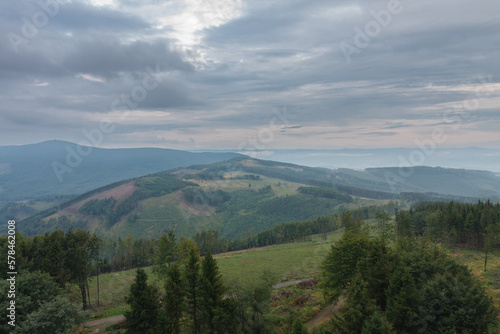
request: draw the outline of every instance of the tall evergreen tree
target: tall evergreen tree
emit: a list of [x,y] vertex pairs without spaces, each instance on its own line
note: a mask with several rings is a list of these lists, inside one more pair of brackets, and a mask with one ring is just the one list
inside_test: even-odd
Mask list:
[[162,314],[163,320],[162,328],[160,329],[161,333],[172,334],[180,334],[180,320],[182,317],[184,306],[184,290],[181,271],[179,266],[177,263],[173,263],[170,267],[167,273],[167,279],[165,285],[165,290],[164,305]]
[[199,317],[200,303],[200,262],[199,253],[193,247],[189,251],[189,256],[184,269],[185,292],[186,300],[187,313],[191,323],[191,332],[194,334],[200,333],[200,321]]
[[130,294],[126,297],[126,301],[130,306],[130,310],[125,315],[130,326],[133,331],[149,334],[154,332],[158,316],[158,306],[157,293],[156,289],[147,284],[147,273],[140,267],[136,272],[136,276],[130,288]]
[[177,246],[176,236],[171,229],[167,235],[163,234],[158,240],[158,255],[155,257],[153,271],[158,277],[163,278],[167,276],[168,269],[175,260],[177,256],[178,251]]
[[414,235],[414,231],[411,216],[411,212],[407,211],[400,211],[396,213],[395,223],[396,229],[396,233],[398,237],[411,237]]
[[216,262],[213,258],[209,250],[203,260],[201,267],[200,293],[201,301],[201,317],[203,326],[207,329],[207,333],[214,334],[220,332],[224,325],[223,298],[225,293],[225,289],[222,276],[219,270]]
[[394,228],[393,224],[391,224],[391,217],[389,213],[384,210],[381,210],[377,211],[375,216],[376,220],[376,227],[377,233],[381,240],[386,241],[388,241],[393,236]]

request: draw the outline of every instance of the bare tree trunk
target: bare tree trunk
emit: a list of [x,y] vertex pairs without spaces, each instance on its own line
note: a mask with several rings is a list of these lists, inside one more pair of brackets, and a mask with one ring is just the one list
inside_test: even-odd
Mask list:
[[86,293],[85,289],[85,285],[80,283],[81,284],[78,284],[79,287],[81,292],[82,298],[83,309],[85,310],[87,307]]
[[88,303],[89,307],[93,306],[91,305],[90,292],[88,281],[88,279],[85,279],[85,284],[86,286],[88,299]]
[[99,278],[100,268],[100,264],[99,259],[97,265],[98,265],[97,270],[97,305],[99,308],[100,302],[100,293]]

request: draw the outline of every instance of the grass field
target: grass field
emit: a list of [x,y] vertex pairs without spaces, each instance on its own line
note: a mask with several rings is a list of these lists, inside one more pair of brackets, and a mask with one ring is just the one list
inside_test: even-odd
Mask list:
[[485,273],[484,268],[484,255],[483,251],[458,249],[459,250],[450,250],[450,254],[459,262],[468,265],[472,271],[483,283],[488,292],[492,297],[497,307],[500,307],[500,251],[495,251],[488,255],[487,269]]
[[[331,243],[340,237],[340,233],[331,233],[325,241],[319,236],[312,236],[311,240],[282,245],[278,245],[235,252],[220,254],[215,256],[222,274],[226,281],[231,282],[236,281],[245,286],[249,285],[260,280],[263,272],[270,271],[277,279],[276,283],[317,276],[319,266]],[[100,302],[102,306],[98,308],[92,308],[89,313],[91,319],[112,316],[123,313],[126,308],[124,297],[128,294],[129,288],[135,276],[135,269],[119,272],[100,275]],[[91,281],[91,301],[93,306],[97,305],[97,281],[95,277]],[[145,268],[151,283],[161,285],[152,273],[151,268]],[[79,293],[76,288],[72,288],[70,295],[75,302],[79,301]]]
[[[248,286],[260,280],[264,272],[268,272],[276,278],[276,283],[312,277],[317,277],[322,259],[328,251],[330,244],[341,236],[341,232],[336,232],[328,235],[325,241],[319,236],[313,236],[307,241],[271,246],[221,254],[214,256],[217,260],[220,269],[226,281],[232,283],[236,280],[240,285]],[[135,270],[105,274],[100,276],[100,295],[101,307],[91,309],[89,313],[89,320],[122,314],[127,307],[124,298],[128,293],[130,285],[135,276]],[[459,249],[461,250],[450,250],[450,254],[458,261],[469,266],[473,272],[484,284],[488,292],[493,298],[497,306],[500,306],[500,251],[493,252],[488,259],[488,270],[484,273],[484,254],[480,251]],[[91,282],[91,298],[92,305],[96,305],[97,297],[97,287],[95,276]],[[145,268],[151,282],[160,286],[160,283],[152,273],[151,268]],[[77,290],[73,288],[71,295],[75,302],[79,301],[79,295]]]

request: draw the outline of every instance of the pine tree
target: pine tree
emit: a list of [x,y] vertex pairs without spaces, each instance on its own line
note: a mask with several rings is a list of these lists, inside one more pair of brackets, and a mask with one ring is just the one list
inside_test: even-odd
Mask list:
[[200,333],[200,318],[199,320],[200,300],[200,260],[198,252],[192,247],[189,252],[189,256],[184,269],[185,293],[186,299],[187,313],[191,321],[191,325],[192,333],[195,334]]
[[159,278],[164,279],[167,275],[168,269],[175,260],[177,256],[178,251],[177,246],[176,236],[171,229],[167,235],[163,234],[158,241],[158,255],[154,258],[154,262],[153,271]]
[[129,324],[131,329],[139,332],[149,334],[154,332],[158,316],[158,309],[157,290],[147,284],[147,273],[140,267],[136,272],[136,276],[130,288],[130,294],[125,298],[127,303],[130,305],[130,311],[127,311],[125,315]]
[[393,235],[394,229],[393,225],[391,222],[391,217],[389,213],[383,210],[380,210],[376,212],[376,228],[378,236],[385,242],[386,241],[390,240]]
[[412,237],[414,234],[414,228],[412,223],[412,219],[411,211],[401,211],[396,213],[395,224],[397,237]]
[[202,322],[208,333],[213,334],[218,333],[223,326],[223,297],[225,293],[225,289],[222,276],[216,263],[209,250],[202,262],[202,267],[200,284],[201,308]]
[[167,275],[167,280],[165,284],[165,291],[163,315],[165,319],[164,326],[161,330],[162,333],[175,334],[180,334],[180,318],[181,320],[184,306],[184,292],[181,271],[178,264],[174,262],[169,269]]

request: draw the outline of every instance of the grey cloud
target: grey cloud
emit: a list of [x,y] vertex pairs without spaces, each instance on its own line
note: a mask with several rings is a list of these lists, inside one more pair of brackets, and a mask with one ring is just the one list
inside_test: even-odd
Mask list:
[[[77,1],[62,3],[55,1],[34,1],[36,0],[20,1],[7,0],[0,3],[0,17],[4,20],[10,23],[13,32],[21,33],[21,28],[24,23],[23,17],[33,23],[33,16],[39,12],[48,12],[50,17],[48,24],[39,28],[42,30],[49,30],[55,33],[59,29],[64,29],[73,32],[93,30],[96,31],[112,31],[116,32],[130,31],[140,29],[146,29],[150,27],[149,23],[137,16],[106,8],[99,8]],[[53,5],[57,2],[57,6]]]
[[53,19],[55,28],[60,28],[78,32],[98,31],[101,33],[111,33],[126,32],[131,33],[138,30],[144,31],[151,28],[150,24],[143,19],[137,16],[106,8],[100,8],[76,2],[60,5],[60,13]]
[[110,77],[117,75],[120,72],[137,72],[145,73],[147,66],[154,68],[158,65],[162,72],[167,72],[175,70],[188,71],[192,71],[194,66],[184,61],[179,53],[171,50],[168,43],[163,40],[157,40],[151,43],[139,41],[129,44],[124,44],[114,38],[104,38],[95,36],[81,40],[77,42],[72,52],[68,54],[62,65],[73,73],[81,72]]
[[399,134],[396,132],[382,132],[378,131],[376,132],[368,132],[363,134],[363,135],[374,136],[393,136]]
[[[5,110],[14,110],[30,114],[30,110],[44,111],[50,119],[50,108],[72,112],[107,112],[111,101],[141,82],[145,67],[159,64],[161,69],[169,74],[162,85],[149,93],[147,98],[137,107],[143,110],[164,110],[185,115],[186,119],[196,115],[199,119],[190,122],[179,120],[167,125],[122,126],[123,134],[155,128],[169,130],[178,129],[185,132],[205,126],[215,129],[225,129],[267,126],[275,107],[288,106],[295,114],[286,135],[307,145],[308,134],[292,129],[314,125],[337,126],[354,125],[361,121],[377,120],[377,128],[360,127],[357,131],[366,139],[380,137],[382,141],[398,129],[416,126],[414,121],[431,126],[441,126],[444,114],[454,105],[470,97],[470,93],[453,89],[468,82],[473,84],[478,76],[491,74],[495,83],[500,81],[500,20],[498,16],[499,2],[491,0],[472,2],[467,0],[411,1],[401,0],[404,10],[365,47],[347,63],[339,47],[341,41],[353,42],[355,26],[362,28],[373,18],[369,12],[387,8],[386,0],[339,1],[335,2],[298,0],[244,1],[243,15],[225,24],[202,31],[202,43],[185,52],[206,54],[207,62],[196,68],[172,46],[177,42],[160,36],[164,31],[154,30],[148,17],[139,15],[164,2],[152,0],[142,2],[120,0],[118,9],[100,8],[75,2],[61,8],[61,12],[17,56],[7,48],[0,48],[0,97]],[[38,7],[35,1],[22,2],[9,0],[0,4],[0,27],[4,32],[19,29],[20,17],[28,15]],[[488,131],[496,125],[498,113],[482,105],[474,114],[477,126]],[[106,79],[102,84],[75,77],[80,72]],[[334,12],[344,6],[359,6],[359,12]],[[51,127],[48,123],[34,117],[30,126]],[[33,82],[50,82],[48,87],[32,87]],[[439,86],[439,90],[425,89],[430,85]],[[327,131],[313,135],[328,137]],[[331,139],[343,139],[332,134]],[[488,121],[490,128],[480,122]]]

